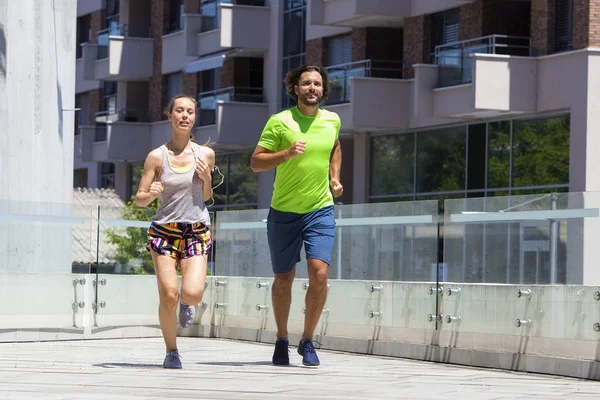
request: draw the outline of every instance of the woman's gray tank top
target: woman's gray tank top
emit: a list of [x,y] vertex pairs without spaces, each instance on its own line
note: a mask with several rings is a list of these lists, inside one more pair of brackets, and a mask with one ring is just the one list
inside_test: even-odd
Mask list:
[[175,222],[184,223],[191,223],[200,222],[207,226],[210,226],[210,217],[205,203],[203,199],[203,182],[196,173],[196,159],[201,152],[200,146],[196,143],[192,143],[192,150],[194,154],[194,162],[192,167],[188,170],[184,172],[177,172],[172,169],[168,159],[168,155],[166,146],[161,146],[163,155],[161,172],[157,180],[163,181],[164,189],[160,197],[160,205],[152,220],[155,224],[163,224]]

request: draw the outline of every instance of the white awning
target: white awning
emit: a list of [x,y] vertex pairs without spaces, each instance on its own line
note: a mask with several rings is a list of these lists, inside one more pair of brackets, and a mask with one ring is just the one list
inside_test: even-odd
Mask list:
[[218,68],[222,67],[225,59],[238,52],[238,49],[230,49],[222,52],[210,54],[199,58],[189,63],[185,66],[183,71],[186,73],[195,73]]

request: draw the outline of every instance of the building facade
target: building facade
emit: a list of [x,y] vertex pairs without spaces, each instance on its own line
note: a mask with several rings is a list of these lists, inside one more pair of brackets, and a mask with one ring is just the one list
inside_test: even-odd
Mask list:
[[249,165],[250,156],[268,116],[291,105],[282,81],[288,70],[305,62],[328,67],[331,91],[324,106],[342,116],[343,183],[346,190],[340,202],[355,203],[599,190],[600,158],[594,156],[600,146],[600,80],[600,1],[552,0],[379,0],[78,0],[76,106],[81,108],[76,123],[74,186],[113,187],[124,200],[134,193],[146,153],[169,139],[170,127],[163,110],[172,95],[183,93],[197,97],[199,106],[195,132],[197,142],[212,141],[225,182],[216,191],[214,209],[268,208],[275,173],[252,174]]

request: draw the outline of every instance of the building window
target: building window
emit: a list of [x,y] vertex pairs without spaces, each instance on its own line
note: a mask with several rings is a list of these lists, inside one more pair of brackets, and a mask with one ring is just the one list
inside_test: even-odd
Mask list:
[[166,75],[166,81],[164,97],[164,107],[166,107],[172,98],[183,93],[183,75],[180,71],[179,72]]
[[202,84],[202,92],[217,90],[219,87],[219,75],[220,69],[211,69],[209,70],[203,71],[200,73],[200,77]]
[[249,65],[249,69],[248,74],[249,72],[248,87],[251,88],[263,88],[264,84],[264,58],[249,58],[248,61]]
[[430,53],[432,58],[432,62],[434,62],[435,50],[436,46],[459,41],[460,39],[460,31],[459,27],[460,9],[453,9],[438,13],[431,14]]
[[[215,202],[212,208],[216,210],[232,210],[253,209],[257,209],[258,176],[250,168],[250,161],[252,152],[239,152],[241,153],[218,154],[216,157],[216,164],[225,178],[222,184],[214,190],[214,198]],[[214,177],[213,186],[215,186],[221,182],[221,176],[217,173]]]
[[572,49],[573,33],[573,0],[556,0],[555,9],[555,52],[567,51]]
[[91,38],[91,15],[85,15],[77,18],[77,38],[76,58],[82,58],[82,49],[81,44],[90,42]]
[[512,155],[512,168],[511,187],[520,187],[547,186],[565,184],[569,182],[569,118],[554,118],[552,119],[530,120],[525,121],[521,120],[513,122]]
[[417,133],[416,175],[416,193],[434,193],[460,191],[465,189],[465,172],[466,128],[462,127]]
[[119,22],[120,0],[104,0],[103,4],[104,6],[104,13],[105,17],[104,24],[103,28],[106,29],[110,28],[111,30],[118,29]]
[[508,188],[510,185],[510,168],[511,146],[511,125],[510,121],[502,121],[488,124],[487,153],[487,187],[492,189],[503,188]]
[[372,136],[370,146],[370,183],[369,194],[371,202],[423,199],[441,199],[453,197],[478,197],[534,193],[568,190],[569,178],[569,156],[570,116],[560,116],[534,120],[516,120],[482,123],[459,127],[396,135]]
[[82,168],[78,169],[74,169],[73,184],[73,188],[87,188],[88,186],[88,172],[87,168]]
[[352,62],[352,39],[351,35],[343,35],[345,36],[332,37],[327,40],[328,60],[328,66],[332,66],[346,64]]
[[109,81],[103,81],[103,107],[102,111],[107,114],[111,115],[117,113],[117,82]]
[[115,189],[115,165],[112,163],[100,163],[100,188],[104,188]]
[[216,123],[216,101],[219,100],[217,91],[219,88],[219,69],[210,69],[212,70],[201,71],[200,76],[202,91],[198,97],[198,107],[199,109],[196,122],[201,126],[212,125]]
[[201,32],[205,32],[217,29],[219,28],[219,0],[201,0]]
[[[371,187],[370,194],[374,196],[390,194],[390,193],[401,194],[410,194],[414,193],[414,179],[415,145],[416,135],[413,133],[402,135],[392,135],[376,136],[371,139],[371,150],[370,169],[372,172],[370,182]],[[385,171],[394,171],[393,175]]]
[[[283,78],[291,70],[304,64],[305,60],[306,24],[306,0],[284,0],[283,30],[284,32],[283,55]],[[288,108],[293,105],[293,100],[288,96],[285,84],[282,84],[282,108]]]
[[168,33],[178,31],[183,29],[184,22],[183,17],[184,11],[184,7],[183,0],[169,0],[169,14]]

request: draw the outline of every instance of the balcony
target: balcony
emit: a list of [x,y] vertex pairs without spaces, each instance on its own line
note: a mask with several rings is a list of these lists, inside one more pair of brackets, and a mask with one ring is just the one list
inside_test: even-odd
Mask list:
[[201,30],[201,24],[202,16],[195,14],[183,14],[184,21],[182,30],[172,32],[162,36],[162,74],[167,74],[182,70],[189,62],[194,60],[197,56],[197,41],[196,36]]
[[264,100],[262,88],[231,87],[203,93],[198,94],[199,111],[196,123],[198,126],[196,136],[198,143],[210,140],[218,146],[233,149],[255,145],[269,116],[268,107]]
[[445,87],[471,83],[473,74],[472,55],[477,53],[484,54],[497,54],[527,57],[531,55],[531,40],[527,37],[518,37],[502,35],[491,35],[469,40],[440,45],[435,48],[434,59],[434,63],[439,66],[439,76],[438,87]]
[[341,65],[327,67],[329,83],[329,94],[324,106],[329,109],[338,113],[342,121],[342,127],[344,131],[355,132],[392,129],[402,129],[407,127],[408,121],[409,81],[402,79],[402,63],[397,61],[363,60]]
[[216,0],[203,3],[203,14],[200,18],[200,31],[195,38],[195,46],[191,45],[189,39],[186,44],[186,50],[190,51],[187,55],[197,57],[233,48],[244,50],[250,55],[261,55],[269,48],[270,32],[270,8],[265,6],[264,0]]
[[99,82],[95,80],[86,80],[84,77],[84,65],[83,58],[76,59],[76,88],[75,93],[77,94],[84,93],[89,91],[94,90],[99,88]]
[[472,2],[475,0],[308,0],[308,24],[314,26],[364,27],[402,27],[406,17],[430,14],[458,7]]
[[436,51],[435,59],[438,65],[415,65],[414,106],[414,125],[444,123],[449,118],[490,118],[499,116],[516,115],[537,111],[537,79],[538,59],[529,57],[528,38],[516,38],[495,35],[464,42],[441,46]]
[[116,25],[112,27],[98,32],[97,44],[83,44],[83,56],[84,78],[88,80],[100,80],[129,81],[146,80],[152,76],[153,54],[153,39],[144,37],[129,37],[127,25]]
[[80,126],[81,136],[81,153],[83,161],[104,162],[130,162],[143,161],[151,149],[152,141],[152,126],[144,110],[121,109],[118,113],[99,112],[95,115],[96,126]]
[[309,20],[310,25],[326,25],[346,27],[393,26],[399,27],[402,26],[404,18],[411,16],[411,0],[381,0],[377,1],[369,0],[311,0],[311,6]]

